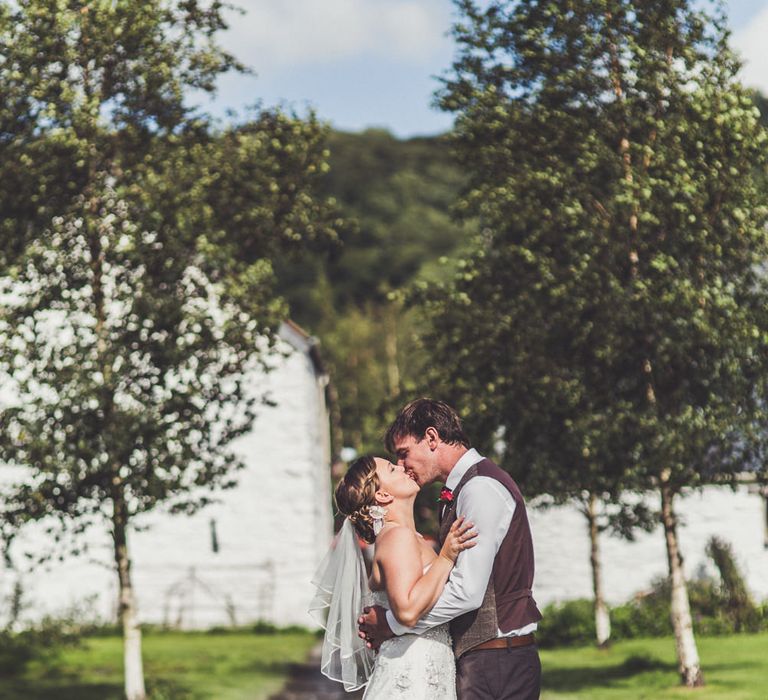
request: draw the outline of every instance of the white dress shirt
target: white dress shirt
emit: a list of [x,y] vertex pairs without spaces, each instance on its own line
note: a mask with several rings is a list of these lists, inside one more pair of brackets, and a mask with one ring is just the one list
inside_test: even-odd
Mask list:
[[[438,600],[430,611],[424,615],[414,627],[410,628],[400,624],[390,610],[386,612],[386,619],[391,629],[397,636],[408,632],[420,634],[430,628],[447,622],[463,614],[479,608],[482,604],[492,572],[495,557],[508,531],[516,506],[514,499],[506,488],[498,481],[489,477],[476,476],[467,482],[459,492],[456,512],[458,516],[464,515],[478,533],[477,544],[472,548],[462,551]],[[448,488],[455,489],[471,466],[481,461],[483,457],[474,449],[470,449],[456,462],[445,483]],[[525,627],[507,632],[498,631],[498,636],[515,636],[527,634],[537,629],[537,623],[531,623]]]

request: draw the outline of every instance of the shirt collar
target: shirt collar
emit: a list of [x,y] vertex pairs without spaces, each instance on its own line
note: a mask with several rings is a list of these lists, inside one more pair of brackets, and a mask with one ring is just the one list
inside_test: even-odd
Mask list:
[[453,467],[449,474],[445,484],[446,487],[452,490],[456,488],[463,477],[471,466],[481,461],[484,458],[473,448],[471,448],[462,455]]

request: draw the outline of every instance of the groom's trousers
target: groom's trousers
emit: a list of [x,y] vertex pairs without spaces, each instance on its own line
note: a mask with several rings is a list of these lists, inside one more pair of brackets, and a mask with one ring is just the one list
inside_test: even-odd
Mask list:
[[537,645],[533,644],[528,646],[470,651],[462,655],[457,664],[457,690],[458,700],[536,700],[540,697],[541,667]]

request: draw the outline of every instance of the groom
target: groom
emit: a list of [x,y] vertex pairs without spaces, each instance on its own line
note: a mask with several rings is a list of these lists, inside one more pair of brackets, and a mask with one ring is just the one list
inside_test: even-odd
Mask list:
[[446,586],[435,606],[412,629],[400,625],[391,613],[378,606],[367,608],[359,619],[360,635],[375,650],[388,638],[408,632],[419,634],[432,627],[449,621],[457,664],[457,693],[460,700],[484,700],[488,699],[533,700],[539,697],[541,669],[534,633],[541,615],[531,594],[534,570],[533,546],[523,498],[514,480],[505,472],[470,446],[456,412],[444,402],[423,398],[409,403],[399,413],[386,434],[386,447],[397,456],[397,461],[422,486],[437,480],[446,483],[441,495],[440,536],[441,543],[455,519],[463,514],[479,533],[477,545],[461,554]]

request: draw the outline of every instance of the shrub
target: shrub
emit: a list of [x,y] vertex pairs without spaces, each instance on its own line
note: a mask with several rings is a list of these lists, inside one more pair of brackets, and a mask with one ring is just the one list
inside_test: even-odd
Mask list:
[[19,674],[23,672],[30,661],[40,655],[39,650],[24,633],[15,634],[4,630],[0,632],[0,676],[5,677]]
[[307,633],[311,631],[306,627],[298,625],[278,626],[264,621],[260,621],[251,626],[251,631],[256,634],[265,635],[292,633]]
[[[24,623],[21,619],[23,611],[29,607],[25,602],[21,582],[17,580],[11,594],[5,601],[7,610],[5,626],[0,629],[0,676],[21,675],[32,660],[40,660],[50,663],[64,648],[78,645],[83,636],[99,634],[105,627],[93,617],[94,598],[90,597],[75,603],[58,614],[45,616],[40,621],[17,630]],[[107,631],[115,628],[108,626]]]
[[749,593],[743,576],[738,567],[730,544],[719,538],[713,536],[708,543],[706,551],[717,567],[720,574],[720,584],[718,588],[718,612],[727,622],[728,627],[737,632],[743,631],[752,632],[759,631],[766,621],[762,610],[754,602]]
[[24,672],[28,664],[33,660],[50,660],[56,657],[63,648],[70,646],[76,646],[80,640],[80,636],[69,629],[65,621],[53,618],[45,618],[39,624],[19,632],[13,632],[7,629],[0,631],[0,676],[6,676],[18,675]]
[[550,604],[544,608],[542,612],[543,618],[539,625],[536,635],[539,645],[545,647],[566,646],[589,643],[594,640],[596,634],[593,607],[593,601],[585,599],[579,599],[560,603]]
[[[611,610],[612,630],[612,639],[616,640],[643,637],[654,637],[671,635],[673,631],[671,623],[670,600],[670,585],[668,579],[662,577],[655,580],[649,592]],[[707,578],[688,581],[688,593],[695,632],[707,636],[716,636],[742,631],[756,631],[768,621],[759,608],[755,607],[755,613],[749,626],[742,624],[737,626],[733,618],[729,616],[727,602],[723,596],[721,587],[715,580]]]
[[667,578],[659,578],[653,581],[650,591],[644,594],[637,596],[632,600],[611,610],[612,631],[611,638],[615,640],[643,637],[655,637],[669,635],[673,632],[670,614],[670,587]]
[[[670,586],[667,578],[655,579],[650,591],[610,610],[611,624],[611,639],[615,641],[636,638],[669,636],[673,634],[670,612]],[[737,626],[723,597],[718,583],[711,579],[702,579],[689,582],[688,589],[695,632],[709,637],[743,631],[755,631],[768,628],[768,603],[753,608],[753,618],[741,617]],[[566,646],[595,643],[595,627],[592,601],[586,598],[545,606],[537,637],[542,647]]]
[[[744,632],[755,632],[768,629],[768,601],[759,606],[751,599],[743,577],[738,568],[730,544],[712,536],[707,547],[707,553],[713,560],[720,574],[719,581],[711,578],[701,578],[688,582],[688,593],[695,633],[712,636]],[[673,633],[670,610],[670,582],[665,576],[654,580],[649,591],[624,604],[611,609],[611,639],[616,640],[649,637],[669,636]],[[542,646],[560,646],[595,643],[595,633],[592,600],[580,599],[545,607],[537,635]]]

